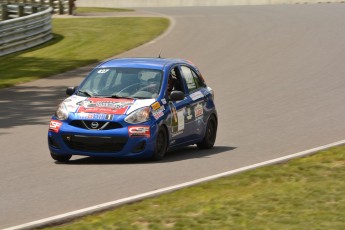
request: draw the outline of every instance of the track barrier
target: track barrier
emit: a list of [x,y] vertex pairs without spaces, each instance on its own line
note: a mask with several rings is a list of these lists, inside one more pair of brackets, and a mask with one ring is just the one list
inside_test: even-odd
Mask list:
[[31,14],[24,16],[19,16],[22,14],[24,15],[27,9],[28,8],[23,8],[18,11],[22,12],[16,17],[10,20],[0,21],[0,56],[30,48],[38,45],[48,41],[52,39],[51,12],[54,10],[50,7],[46,7],[43,11],[36,13],[37,8],[31,8],[30,10]]

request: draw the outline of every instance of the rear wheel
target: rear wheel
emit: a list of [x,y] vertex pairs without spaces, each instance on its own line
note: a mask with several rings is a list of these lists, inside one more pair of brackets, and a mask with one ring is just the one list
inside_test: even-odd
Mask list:
[[201,142],[197,143],[197,147],[201,149],[209,149],[213,147],[216,139],[217,127],[217,122],[215,117],[213,116],[211,116],[208,121],[204,138],[203,139]]
[[72,156],[73,155],[60,155],[52,153],[51,152],[51,157],[55,160],[59,162],[68,162]]
[[167,148],[168,144],[167,135],[166,129],[165,131],[164,127],[160,127],[158,131],[157,137],[155,145],[155,149],[152,157],[154,161],[155,160],[160,160],[164,158]]

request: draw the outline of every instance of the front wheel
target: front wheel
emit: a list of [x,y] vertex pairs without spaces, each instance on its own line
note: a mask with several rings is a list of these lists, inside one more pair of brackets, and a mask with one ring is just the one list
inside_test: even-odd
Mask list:
[[155,145],[155,149],[152,158],[154,160],[160,160],[164,158],[167,148],[168,144],[167,135],[166,129],[165,131],[164,127],[160,127],[158,131],[157,137]]
[[213,147],[216,139],[217,127],[217,122],[215,117],[213,116],[211,116],[208,121],[204,138],[203,139],[201,142],[197,143],[197,147],[201,149],[209,149]]
[[64,163],[62,162],[68,162],[72,156],[73,155],[61,155],[55,154],[51,152],[51,154],[50,152],[52,158],[58,162]]

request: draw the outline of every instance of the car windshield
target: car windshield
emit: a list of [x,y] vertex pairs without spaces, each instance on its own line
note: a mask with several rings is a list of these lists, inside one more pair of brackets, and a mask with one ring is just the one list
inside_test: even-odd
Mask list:
[[148,99],[151,98],[157,98],[159,94],[161,86],[162,80],[162,71],[158,70],[137,68],[97,68],[84,80],[77,93],[79,96],[96,97],[128,98]]

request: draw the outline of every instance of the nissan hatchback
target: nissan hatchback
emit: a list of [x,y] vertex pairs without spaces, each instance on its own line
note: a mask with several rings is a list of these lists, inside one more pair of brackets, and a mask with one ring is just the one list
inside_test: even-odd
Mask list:
[[58,107],[50,122],[48,134],[48,144],[52,159],[61,162],[66,162],[74,155],[99,157],[134,158],[150,158],[156,160],[162,159],[167,151],[184,146],[196,144],[199,149],[208,149],[213,147],[216,139],[218,120],[214,100],[214,92],[206,83],[198,69],[189,61],[178,59],[150,58],[121,58],[107,61],[97,66],[81,83],[78,87],[68,87],[66,91],[68,97]]

